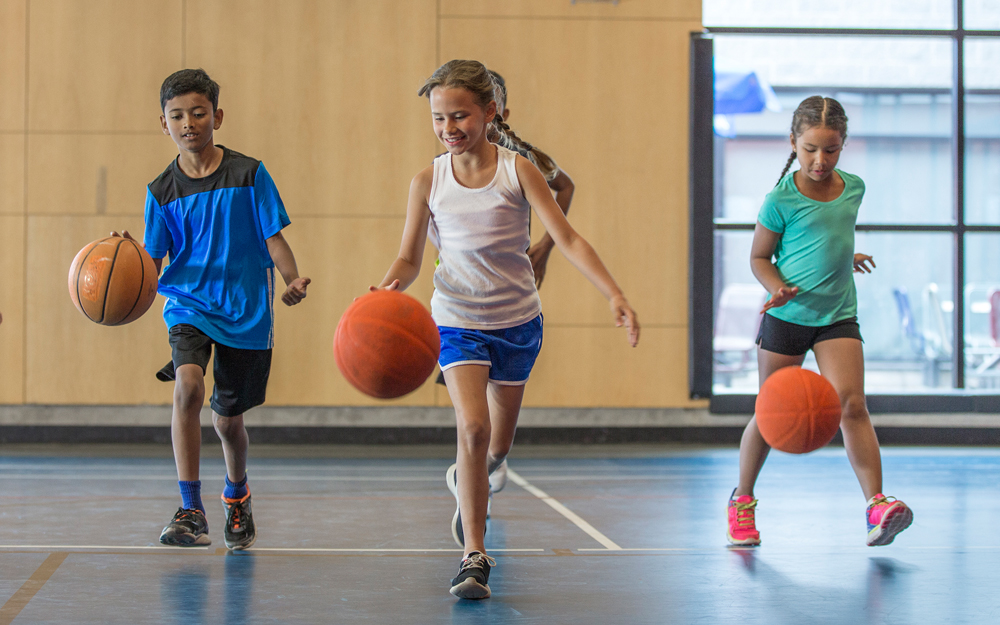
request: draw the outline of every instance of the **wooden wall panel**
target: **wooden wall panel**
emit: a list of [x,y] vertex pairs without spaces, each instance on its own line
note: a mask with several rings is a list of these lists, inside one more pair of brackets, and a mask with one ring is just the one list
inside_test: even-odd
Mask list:
[[[0,219],[4,266],[27,267],[27,280],[0,282],[0,310],[8,314],[0,331],[0,367],[22,381],[2,386],[0,402],[91,404],[171,403],[172,385],[157,382],[152,375],[170,357],[159,299],[143,319],[122,328],[105,328],[89,322],[72,307],[65,284],[69,264],[79,247],[115,228],[141,233],[144,189],[177,152],[171,141],[159,134],[157,95],[162,78],[181,67],[203,67],[221,83],[225,119],[217,141],[263,160],[277,182],[293,222],[287,233],[303,273],[313,278],[309,299],[293,309],[276,304],[276,348],[268,401],[272,405],[382,405],[351,389],[335,369],[330,345],[337,320],[352,298],[380,279],[397,252],[409,182],[441,150],[432,134],[426,101],[415,92],[440,62],[456,57],[479,57],[508,77],[514,128],[552,154],[578,183],[571,221],[594,244],[638,308],[645,327],[640,348],[628,349],[622,331],[613,327],[603,298],[555,252],[543,292],[547,339],[525,401],[532,406],[689,406],[686,390],[686,252],[687,31],[700,29],[696,0],[623,0],[618,4],[517,0],[506,3],[447,0],[205,0],[196,4],[177,0],[0,0]],[[395,404],[447,405],[447,393],[431,381]],[[423,272],[410,294],[429,302],[434,251],[428,247]],[[24,15],[31,15],[25,60]],[[474,16],[438,19],[438,14]]]
[[143,217],[139,215],[132,217],[68,217],[44,216],[27,218],[27,261],[26,380],[26,402],[45,404],[110,404],[171,403],[172,385],[158,382],[153,374],[171,358],[161,314],[164,299],[158,296],[151,308],[142,318],[128,325],[117,327],[100,326],[86,319],[72,304],[68,291],[68,271],[76,252],[88,243],[114,228],[127,228],[135,232],[142,232]]
[[265,0],[204,0],[196,14],[188,13],[188,65],[204,67],[221,85],[220,107],[227,113],[218,141],[262,160],[273,174],[287,206],[301,214],[351,216],[404,215],[409,180],[437,154],[426,101],[417,97],[416,92],[435,67],[435,0],[288,0],[278,3]]
[[[292,224],[283,232],[295,254],[300,273],[313,279],[306,300],[293,308],[277,303],[275,319],[275,345],[268,400],[274,405],[370,405],[387,403],[368,398],[353,389],[337,370],[332,351],[333,336],[340,317],[355,298],[368,292],[369,285],[378,284],[397,255],[404,218],[359,218],[355,219],[299,218],[291,214]],[[407,293],[429,306],[434,258],[433,248],[428,247],[420,277]],[[433,390],[428,384],[398,402],[410,405],[434,405]],[[275,292],[279,295],[284,289],[280,278]]]
[[159,88],[164,78],[181,65],[181,0],[30,0],[28,128],[33,130],[128,132],[158,130],[157,118],[149,112],[157,110]]
[[4,317],[0,328],[0,404],[16,404],[24,402],[24,313],[24,216],[0,216],[0,265],[3,269],[3,274],[0,280],[0,313]]
[[508,0],[441,0],[441,15],[446,16],[466,16],[514,18],[535,17],[586,18],[610,20],[629,19],[676,19],[701,21],[701,2],[693,0],[618,0],[617,5],[605,0]]
[[687,328],[650,328],[643,330],[640,346],[633,349],[628,345],[622,330],[546,326],[543,348],[526,389],[524,405],[538,407],[581,407],[592,406],[615,407],[703,407],[705,403],[688,400],[687,381]]
[[0,0],[0,131],[24,130],[25,95],[26,23],[27,0]]
[[25,209],[24,185],[25,173],[25,160],[24,156],[25,134],[0,134],[0,214],[23,214]]
[[[143,217],[146,185],[159,175],[177,155],[177,147],[170,138],[161,134],[41,134],[31,136],[28,148],[28,213],[32,215],[129,215]],[[139,240],[141,231],[131,233]],[[95,239],[101,233],[93,233]]]
[[[660,21],[512,20],[447,19],[442,28],[442,58],[477,58],[505,76],[509,87],[512,128],[555,158],[574,180],[577,189],[570,215],[571,223],[591,242],[629,297],[644,324],[680,326],[687,323],[687,34],[699,24]],[[555,250],[541,293],[548,323],[607,325],[610,317],[605,299]],[[535,237],[543,231],[536,219]]]

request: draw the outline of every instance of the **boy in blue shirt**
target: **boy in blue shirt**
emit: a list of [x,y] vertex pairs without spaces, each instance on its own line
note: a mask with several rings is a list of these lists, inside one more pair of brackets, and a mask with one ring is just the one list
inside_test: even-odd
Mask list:
[[226,515],[225,544],[230,549],[247,549],[257,538],[246,475],[248,440],[242,414],[264,402],[273,345],[273,303],[275,267],[287,286],[281,298],[289,307],[305,299],[309,278],[299,276],[293,253],[280,231],[290,223],[276,187],[262,163],[213,142],[213,133],[222,125],[223,111],[218,108],[219,86],[202,70],[186,70],[175,72],[164,81],[160,93],[162,130],[178,145],[179,155],[147,189],[144,244],[159,269],[165,256],[171,259],[160,277],[158,292],[166,297],[164,313],[173,359],[156,376],[163,381],[175,380],[171,433],[183,504],[159,536],[162,544],[180,546],[209,545],[208,526],[200,492],[199,466],[201,438],[200,414],[205,398],[205,371],[214,346],[213,422],[223,445],[227,471],[222,499]]

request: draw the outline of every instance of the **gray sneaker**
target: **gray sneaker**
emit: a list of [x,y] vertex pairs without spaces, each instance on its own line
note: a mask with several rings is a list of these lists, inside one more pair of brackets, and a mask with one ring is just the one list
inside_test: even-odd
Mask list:
[[162,531],[160,537],[160,543],[165,545],[186,547],[211,545],[211,541],[208,534],[208,524],[204,512],[197,510],[187,510],[182,507],[178,509],[172,520]]

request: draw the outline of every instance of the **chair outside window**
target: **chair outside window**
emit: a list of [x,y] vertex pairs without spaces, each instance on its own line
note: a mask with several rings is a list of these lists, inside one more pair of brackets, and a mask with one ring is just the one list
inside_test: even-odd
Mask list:
[[720,296],[715,319],[713,345],[713,355],[715,383],[732,387],[733,377],[756,370],[755,342],[762,316],[761,309],[767,298],[767,292],[760,284],[740,283],[733,283],[725,286]]

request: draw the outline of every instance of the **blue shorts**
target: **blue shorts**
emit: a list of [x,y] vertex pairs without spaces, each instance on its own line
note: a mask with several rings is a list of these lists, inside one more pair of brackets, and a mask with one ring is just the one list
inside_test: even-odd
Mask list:
[[513,386],[525,385],[542,346],[543,320],[540,315],[532,320],[514,327],[496,330],[479,330],[439,326],[441,341],[441,350],[439,362],[442,371],[460,365],[474,364],[490,366],[489,380],[494,383]]

